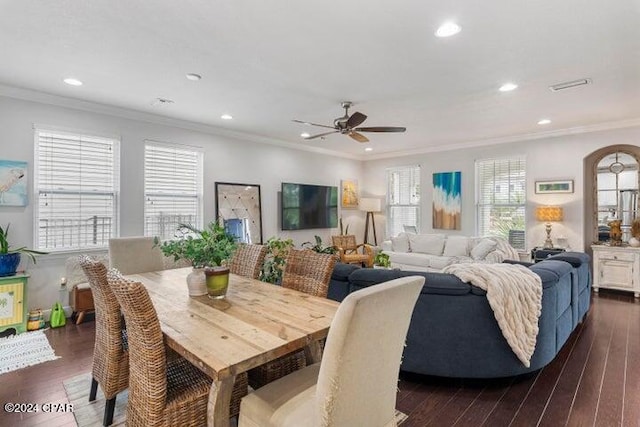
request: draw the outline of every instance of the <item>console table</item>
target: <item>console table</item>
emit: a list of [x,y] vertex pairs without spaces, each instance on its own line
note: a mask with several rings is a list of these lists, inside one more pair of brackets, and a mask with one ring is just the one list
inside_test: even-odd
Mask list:
[[27,303],[26,299],[27,291],[27,282],[29,275],[25,274],[16,274],[16,275],[0,278],[0,332],[12,329],[18,334],[26,331],[27,319]]
[[594,245],[591,246],[593,253],[593,286],[594,292],[598,292],[599,288],[606,288],[629,291],[633,292],[636,298],[640,298],[640,248],[620,246]]
[[567,251],[563,248],[550,248],[536,247],[531,250],[531,258],[532,262],[536,263],[546,259],[550,256]]

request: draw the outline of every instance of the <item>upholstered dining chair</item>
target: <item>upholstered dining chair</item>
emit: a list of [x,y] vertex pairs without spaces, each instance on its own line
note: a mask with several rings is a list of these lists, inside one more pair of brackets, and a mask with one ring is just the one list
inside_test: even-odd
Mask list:
[[348,295],[339,306],[331,325],[327,339],[322,361],[286,376],[259,389],[242,399],[239,421],[239,427],[338,426],[364,426],[371,427],[396,426],[395,409],[398,377],[401,358],[410,321],[415,304],[424,283],[424,277],[409,276],[366,288]]
[[234,254],[230,261],[230,272],[238,275],[255,279],[258,279],[263,265],[267,250],[266,245],[252,244],[240,244]]
[[[175,357],[167,358],[167,351],[157,314],[147,291],[142,283],[126,280],[116,269],[109,269],[107,276],[109,284],[119,303],[125,318],[129,340],[130,362],[129,396],[127,408],[126,425],[133,427],[162,426],[206,426],[208,396],[211,388],[212,379],[183,358],[173,352]],[[238,375],[232,393],[229,417],[237,415],[240,398],[247,393],[246,375]]]
[[[304,250],[290,249],[285,264],[282,280],[282,287],[293,289],[316,296],[326,298],[331,275],[337,259],[332,255],[316,253],[310,250]],[[306,366],[306,356],[304,350],[297,350],[249,371],[249,384],[255,389],[263,386],[268,383]]]
[[109,252],[110,266],[117,269],[123,274],[131,274],[162,270],[165,269],[164,261],[164,257],[160,248],[155,246],[153,237],[135,236],[137,237],[131,237],[113,238],[109,240]]
[[[347,264],[363,264],[367,267],[372,267],[374,258],[373,250],[371,246],[367,244],[356,244],[356,235],[334,235],[332,238],[332,244],[338,251],[341,262]],[[362,252],[358,252],[360,249]]]
[[103,425],[108,427],[112,422],[117,394],[127,389],[129,377],[129,359],[126,330],[123,330],[120,306],[107,281],[107,269],[103,263],[85,255],[79,256],[79,262],[91,288],[95,310],[95,338],[92,373],[92,379],[89,400],[93,402],[96,398],[97,388],[99,384],[106,399],[103,421]]

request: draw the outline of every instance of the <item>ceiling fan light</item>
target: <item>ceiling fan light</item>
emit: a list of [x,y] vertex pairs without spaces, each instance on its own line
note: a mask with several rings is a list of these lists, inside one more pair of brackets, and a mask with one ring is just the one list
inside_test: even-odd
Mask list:
[[449,21],[444,23],[436,30],[435,35],[438,37],[443,38],[453,36],[461,31],[461,27],[453,22]]

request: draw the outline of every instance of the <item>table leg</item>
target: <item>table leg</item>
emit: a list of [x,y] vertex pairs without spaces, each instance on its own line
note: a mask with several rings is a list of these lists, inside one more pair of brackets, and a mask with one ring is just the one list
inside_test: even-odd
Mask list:
[[321,361],[322,357],[322,349],[319,340],[315,340],[308,343],[304,349],[306,358],[307,365],[315,364]]
[[221,380],[217,380],[212,383],[211,389],[209,395],[207,411],[207,427],[229,427],[229,417],[231,397],[235,380],[235,376],[231,376]]

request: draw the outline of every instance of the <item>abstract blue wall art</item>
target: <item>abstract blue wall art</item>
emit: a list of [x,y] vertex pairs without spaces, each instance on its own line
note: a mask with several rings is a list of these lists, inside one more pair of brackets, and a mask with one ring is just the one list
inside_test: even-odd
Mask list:
[[433,229],[461,230],[461,171],[456,172],[433,173]]
[[0,160],[0,206],[27,206],[27,162],[20,161]]

